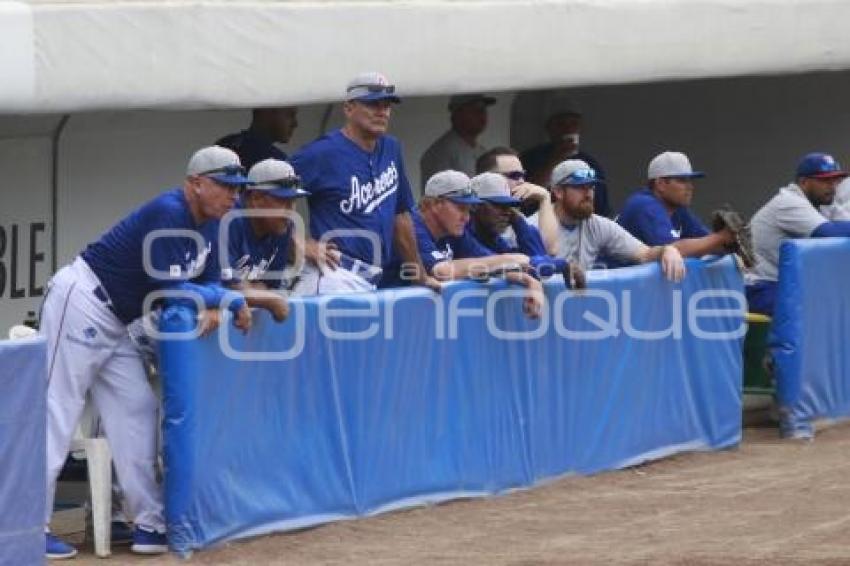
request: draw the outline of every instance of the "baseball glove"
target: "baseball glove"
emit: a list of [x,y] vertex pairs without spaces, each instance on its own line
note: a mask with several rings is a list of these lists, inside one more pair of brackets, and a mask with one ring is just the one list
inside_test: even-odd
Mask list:
[[752,268],[755,264],[755,257],[753,252],[751,234],[749,225],[745,223],[740,215],[727,204],[712,213],[711,220],[712,228],[716,233],[725,229],[734,234],[734,240],[727,247],[728,251],[737,254],[746,268]]

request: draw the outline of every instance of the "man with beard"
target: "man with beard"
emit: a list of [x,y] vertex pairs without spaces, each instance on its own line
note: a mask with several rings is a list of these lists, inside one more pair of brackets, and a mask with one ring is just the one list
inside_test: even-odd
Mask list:
[[650,247],[642,243],[612,220],[593,213],[594,188],[598,180],[595,172],[586,162],[579,160],[566,160],[557,165],[552,172],[550,189],[555,201],[553,208],[543,208],[530,218],[529,222],[539,228],[549,254],[575,263],[585,270],[593,267],[597,257],[603,255],[626,263],[643,263],[659,260],[664,276],[673,281],[680,281],[686,272],[681,254],[674,247],[667,245]]
[[773,314],[778,275],[779,250],[782,240],[790,238],[850,236],[850,221],[830,221],[820,213],[819,207],[832,204],[836,194],[836,186],[848,176],[832,156],[824,153],[809,153],[801,159],[797,167],[795,182],[784,187],[753,216],[750,223],[756,264],[748,278],[746,290],[750,311],[769,315]]

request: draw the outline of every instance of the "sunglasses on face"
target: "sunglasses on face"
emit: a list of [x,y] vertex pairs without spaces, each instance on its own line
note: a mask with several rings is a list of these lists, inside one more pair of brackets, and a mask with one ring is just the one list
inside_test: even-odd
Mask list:
[[503,176],[513,181],[524,181],[527,175],[527,172],[523,170],[518,170],[516,171],[511,171],[502,173]]

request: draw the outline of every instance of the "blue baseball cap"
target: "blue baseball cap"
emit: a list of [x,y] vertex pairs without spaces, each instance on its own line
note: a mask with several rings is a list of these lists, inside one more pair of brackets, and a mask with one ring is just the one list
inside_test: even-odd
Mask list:
[[521,205],[521,200],[515,197],[511,194],[510,187],[507,179],[504,175],[492,172],[485,172],[476,176],[471,179],[471,187],[479,198],[483,201],[498,205],[517,206]]
[[251,181],[245,176],[245,171],[237,154],[231,150],[220,146],[209,146],[196,151],[190,159],[187,168],[186,176],[205,176],[225,185],[240,186],[248,185]]
[[388,100],[394,103],[400,103],[401,99],[395,94],[396,90],[395,85],[390,84],[388,80],[383,74],[376,72],[366,72],[358,75],[348,83],[346,90],[345,101],[373,101]]
[[470,178],[465,174],[461,172],[453,170],[445,170],[432,175],[427,181],[424,192],[424,196],[434,198],[440,198],[450,200],[458,204],[463,204],[470,205],[481,204],[483,201],[477,197],[472,187]]
[[262,191],[275,197],[285,199],[290,199],[308,196],[308,192],[301,189],[301,181],[290,164],[284,161],[270,158],[256,163],[247,174],[252,184],[247,189]]
[[848,173],[844,171],[836,160],[829,154],[818,152],[814,152],[806,155],[802,158],[797,167],[796,177],[821,178],[828,178],[847,177]]

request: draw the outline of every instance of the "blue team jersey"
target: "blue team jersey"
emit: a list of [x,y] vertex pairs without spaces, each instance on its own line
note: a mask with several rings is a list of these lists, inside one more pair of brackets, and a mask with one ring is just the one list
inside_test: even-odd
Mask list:
[[[418,251],[425,269],[429,275],[433,275],[433,268],[441,262],[474,257],[485,257],[494,253],[479,242],[468,226],[461,237],[453,237],[435,238],[428,228],[418,209],[411,212]],[[407,285],[409,281],[402,278],[400,273],[402,262],[401,258],[396,254],[391,263],[385,270],[384,276],[379,286],[383,288]]]
[[281,287],[281,278],[279,272],[284,269],[288,260],[291,238],[290,229],[282,235],[267,235],[261,238],[256,236],[248,217],[237,217],[228,225],[228,252],[229,264],[222,269],[222,280],[227,283],[261,281],[268,287],[276,289]]
[[400,143],[392,136],[382,136],[371,153],[364,150],[342,134],[341,130],[336,130],[303,147],[290,161],[310,195],[308,199],[310,211],[310,230],[313,238],[318,239],[331,230],[364,230],[377,235],[380,241],[380,262],[374,261],[376,254],[369,240],[361,236],[339,236],[332,239],[344,254],[367,263],[387,267],[392,261],[394,223],[396,215],[411,210],[413,199],[403,162]]
[[642,188],[634,192],[627,200],[617,220],[620,225],[637,238],[646,244],[652,246],[669,244],[683,238],[698,238],[710,234],[708,230],[698,218],[686,207],[678,208],[670,215],[659,199],[653,194],[649,188]]
[[516,239],[515,244],[506,240],[500,235],[493,240],[489,240],[480,236],[474,229],[474,223],[470,224],[473,230],[473,234],[477,240],[496,254],[520,253],[530,256],[548,255],[538,229],[527,222],[524,217],[518,215],[511,223]]
[[266,159],[272,158],[285,161],[287,157],[286,153],[279,149],[269,137],[253,130],[248,129],[240,132],[228,135],[216,141],[215,145],[231,149],[239,156],[241,164],[248,170],[255,164]]
[[[127,325],[141,315],[145,297],[152,291],[179,286],[186,281],[203,284],[219,282],[219,274],[215,260],[218,221],[209,221],[199,226],[192,217],[182,189],[177,188],[164,193],[132,212],[108,231],[97,241],[88,245],[81,255],[100,281],[111,302],[116,316]],[[150,232],[162,229],[177,229],[194,231],[201,237],[198,242],[188,237],[161,237],[153,240],[150,251],[150,263],[155,272],[146,272],[143,257],[143,242]]]

